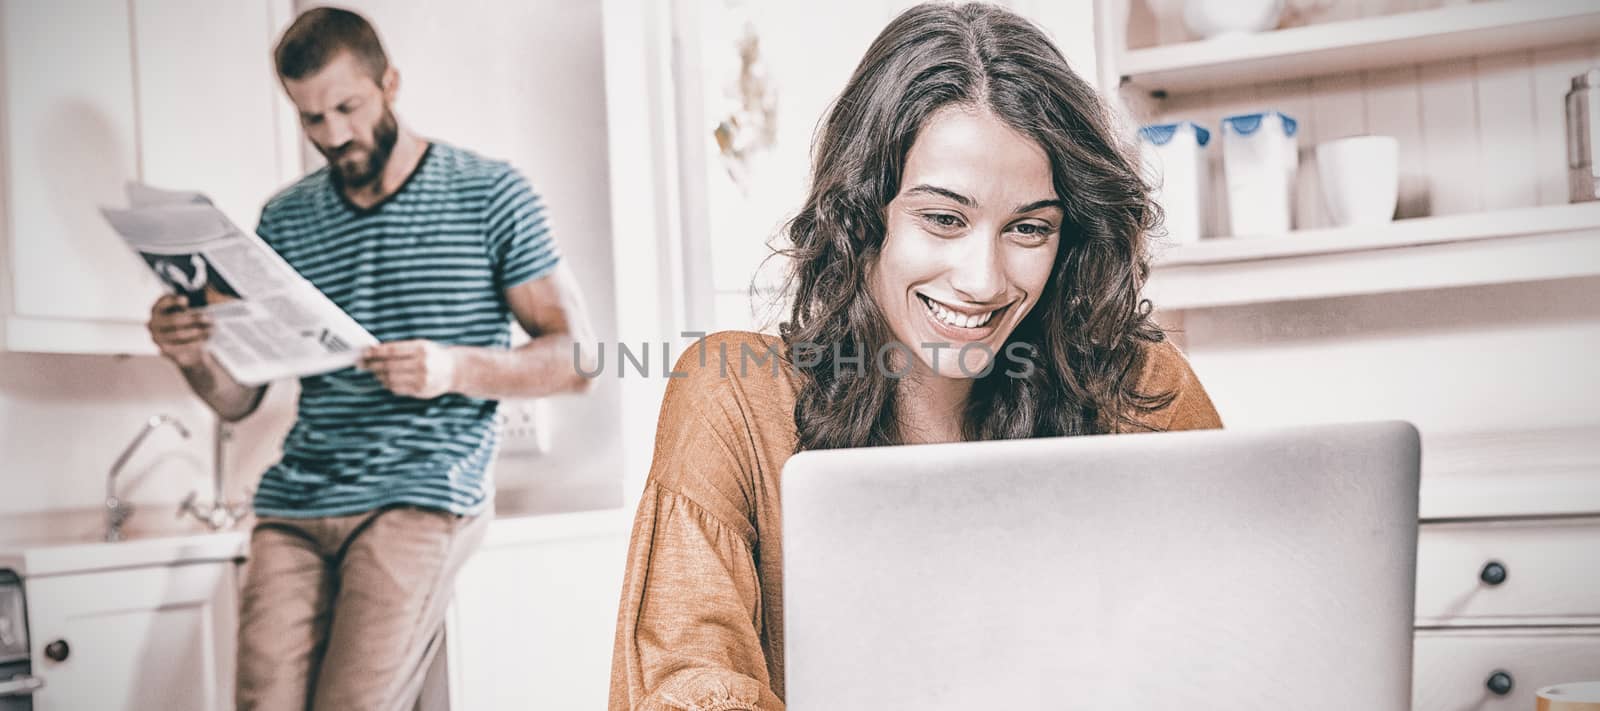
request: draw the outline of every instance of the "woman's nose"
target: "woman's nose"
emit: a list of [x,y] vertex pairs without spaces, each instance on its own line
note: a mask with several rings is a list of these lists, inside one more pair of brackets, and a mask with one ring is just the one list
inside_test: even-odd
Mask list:
[[1005,291],[1005,279],[998,252],[998,241],[990,235],[974,231],[960,241],[967,242],[962,249],[952,250],[954,259],[950,267],[950,284],[960,297],[970,302],[980,304],[999,302]]

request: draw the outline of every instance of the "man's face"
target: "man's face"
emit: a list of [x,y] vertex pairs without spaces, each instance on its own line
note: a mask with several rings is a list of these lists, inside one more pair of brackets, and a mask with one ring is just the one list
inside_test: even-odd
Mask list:
[[291,102],[296,106],[303,130],[316,149],[325,157],[344,186],[358,188],[372,186],[381,176],[398,136],[398,126],[390,107],[397,81],[397,73],[390,67],[380,82],[374,80],[367,68],[348,52],[341,52],[320,71],[301,79],[285,79],[283,83]]

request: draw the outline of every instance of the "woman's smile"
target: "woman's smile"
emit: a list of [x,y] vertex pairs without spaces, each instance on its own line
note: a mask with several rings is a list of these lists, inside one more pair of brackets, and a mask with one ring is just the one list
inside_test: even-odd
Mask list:
[[995,333],[1012,304],[1008,303],[999,307],[977,308],[959,306],[936,299],[920,292],[915,292],[916,297],[924,306],[924,314],[933,332],[955,344],[982,341]]

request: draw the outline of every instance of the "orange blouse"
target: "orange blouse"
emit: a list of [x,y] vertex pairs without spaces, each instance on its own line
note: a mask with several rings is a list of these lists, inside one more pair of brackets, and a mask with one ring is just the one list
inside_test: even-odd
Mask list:
[[[686,374],[669,382],[658,423],[653,462],[633,525],[615,641],[610,696],[610,710],[777,711],[784,709],[783,630],[779,484],[782,467],[795,448],[797,436],[793,415],[797,389],[792,372],[775,358],[762,362],[768,351],[783,352],[776,337],[744,332],[716,333],[683,355],[675,370]],[[1152,345],[1138,384],[1143,392],[1175,392],[1174,402],[1144,419],[1157,430],[1220,428],[1220,417],[1181,353],[1168,342]]]

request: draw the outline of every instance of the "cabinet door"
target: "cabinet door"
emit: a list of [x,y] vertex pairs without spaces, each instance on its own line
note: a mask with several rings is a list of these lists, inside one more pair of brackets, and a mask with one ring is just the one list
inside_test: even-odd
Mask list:
[[154,186],[205,192],[242,230],[254,230],[262,205],[283,182],[278,130],[286,104],[270,56],[277,35],[270,1],[196,3],[191,0],[140,0],[132,4],[136,55],[135,79],[139,100],[139,136],[143,179]]
[[[25,581],[35,673],[47,683],[35,696],[35,711],[73,711],[83,709],[102,711],[211,711],[232,706],[237,604],[235,563],[213,562],[34,578]],[[65,658],[57,662],[46,655],[46,647],[57,642],[65,643]]]
[[5,206],[9,221],[12,316],[46,322],[54,320],[142,323],[159,289],[156,281],[98,214],[98,205],[124,205],[124,183],[140,175],[130,4],[124,0],[73,0],[58,2],[0,2],[0,29],[3,33],[5,106]]
[[9,291],[0,302],[5,312],[4,346],[12,350],[48,352],[155,353],[143,326],[150,305],[161,292],[157,281],[104,222],[97,207],[125,205],[124,184],[136,179],[161,187],[197,190],[207,193],[243,230],[253,230],[262,204],[283,184],[299,173],[296,129],[272,67],[270,53],[278,31],[291,14],[290,0],[201,3],[183,0],[67,0],[60,2],[0,2],[5,78],[5,206],[10,248],[3,271],[10,277]]

